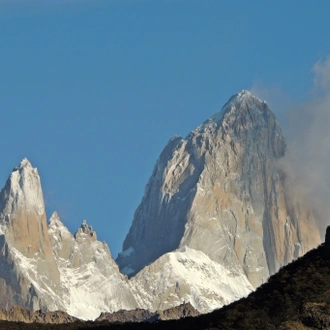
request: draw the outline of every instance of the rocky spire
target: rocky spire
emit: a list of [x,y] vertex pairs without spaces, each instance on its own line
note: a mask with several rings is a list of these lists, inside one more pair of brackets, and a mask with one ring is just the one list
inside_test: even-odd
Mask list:
[[[32,167],[31,163],[26,158],[21,161],[20,166],[15,167],[0,194],[0,220],[5,249],[2,250],[2,262],[3,268],[7,267],[11,268],[11,279],[7,279],[6,271],[0,272],[0,293],[7,295],[9,291],[13,294],[6,306],[2,306],[0,300],[0,307],[9,307],[14,304],[33,309],[48,308],[62,308],[61,299],[58,295],[60,291],[60,281],[59,272],[54,257],[48,233],[45,208],[40,179],[37,169]],[[20,282],[15,282],[13,278],[18,278]],[[42,294],[43,298],[39,299]]]
[[75,234],[75,235],[76,240],[77,238],[87,236],[87,237],[92,239],[93,240],[97,240],[97,236],[95,231],[93,230],[92,226],[88,225],[86,220],[83,220],[83,221],[80,227]]
[[0,193],[0,216],[6,236],[6,240],[26,256],[30,257],[37,253],[51,257],[52,252],[47,232],[46,213],[40,179],[37,168],[33,168],[30,162],[25,157],[21,162],[19,166],[14,168],[5,186]]

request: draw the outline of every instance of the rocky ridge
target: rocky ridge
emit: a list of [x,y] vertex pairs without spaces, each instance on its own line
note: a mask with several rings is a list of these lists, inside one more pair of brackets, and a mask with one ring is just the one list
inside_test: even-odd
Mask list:
[[126,310],[122,310],[112,313],[103,313],[94,321],[96,322],[100,321],[117,322],[125,323],[128,322],[154,322],[158,320],[172,320],[179,319],[187,317],[195,317],[201,314],[189,303],[185,304],[181,304],[181,305],[164,310],[160,310],[155,312],[151,312],[147,310],[143,309],[137,309],[128,311]]
[[77,322],[78,320],[77,318],[73,317],[62,311],[45,312],[41,310],[35,311],[31,311],[30,309],[21,307],[14,305],[10,310],[6,310],[0,309],[0,320],[5,321],[9,321],[29,323],[59,324]]
[[48,232],[52,243],[55,259],[60,273],[61,285],[68,290],[68,294],[64,297],[65,301],[65,310],[70,314],[83,319],[94,319],[99,316],[101,312],[114,312],[121,309],[126,309],[128,310],[137,308],[137,304],[134,297],[130,291],[127,278],[120,273],[118,267],[112,258],[110,251],[106,243],[98,241],[96,233],[84,220],[81,226],[73,236],[59,219],[58,215],[55,212],[50,219]]

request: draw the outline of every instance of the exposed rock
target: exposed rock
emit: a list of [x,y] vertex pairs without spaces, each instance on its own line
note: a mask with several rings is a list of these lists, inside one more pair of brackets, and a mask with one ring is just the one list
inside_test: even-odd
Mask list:
[[179,319],[187,317],[195,317],[201,314],[189,303],[187,304],[182,304],[178,306],[165,310],[153,312],[143,309],[137,309],[128,311],[126,310],[122,310],[112,313],[103,313],[94,321],[102,321],[106,320],[110,322],[123,322],[121,323],[130,322],[153,322],[157,320],[168,320]]
[[149,310],[140,309],[136,309],[134,310],[120,310],[116,312],[112,313],[101,313],[101,315],[94,321],[102,321],[106,320],[111,323],[115,322],[119,322],[123,323],[128,322],[152,322],[158,319],[159,317],[158,313],[147,311]]
[[0,320],[19,322],[32,323],[36,322],[37,323],[57,324],[66,323],[70,323],[78,321],[78,319],[69,315],[63,311],[45,312],[39,310],[34,312],[26,308],[23,308],[15,305],[9,310],[4,310],[0,309]]
[[159,319],[164,320],[172,320],[179,319],[187,317],[195,317],[200,315],[200,313],[189,303],[185,303],[187,304],[182,304],[178,306],[174,307],[161,311],[158,312],[159,316]]
[[47,230],[46,215],[40,179],[37,169],[32,167],[27,159],[23,159],[19,167],[14,169],[0,195],[0,296],[6,298],[0,299],[0,308],[10,309],[15,304],[35,310],[39,309],[48,310],[64,309],[61,299],[60,275],[53,254]]
[[95,319],[102,312],[114,312],[124,308],[128,310],[137,308],[137,304],[130,290],[127,278],[120,273],[118,267],[112,258],[108,247],[106,243],[98,241],[96,233],[84,220],[81,226],[73,236],[60,220],[56,212],[51,217],[49,224],[49,234],[58,268],[60,272],[61,286],[68,289],[68,294],[64,298],[65,310],[71,315],[84,319]]
[[[185,139],[178,137],[171,139],[161,154],[146,187],[144,196],[134,216],[133,222],[123,245],[123,251],[117,259],[121,271],[131,276],[166,253],[185,246],[204,253],[212,260],[226,268],[245,275],[254,288],[264,282],[282,266],[320,244],[320,238],[314,215],[307,202],[288,184],[287,175],[278,165],[278,160],[285,155],[286,145],[282,132],[274,115],[266,104],[246,91],[242,91],[231,98],[220,111],[190,133]],[[147,278],[144,286],[149,286]]]
[[28,160],[24,159],[19,166],[14,169],[4,188],[0,194],[0,297],[0,307],[8,310],[15,305],[28,308],[33,311],[39,310],[50,311],[62,310],[83,319],[94,319],[102,312],[112,312],[121,309],[136,309],[137,305],[132,294],[126,277],[120,273],[118,267],[112,258],[107,244],[97,240],[97,235],[85,220],[74,236],[69,231],[63,224],[55,212],[51,218],[48,228],[41,184],[37,169],[32,167]]
[[[25,159],[13,171],[0,195],[0,302],[0,308],[9,309],[15,305],[46,311],[63,310],[72,315],[85,319],[93,319],[102,313],[141,308],[151,311],[119,312],[116,318],[167,318],[175,315],[195,313],[187,307],[160,312],[187,302],[200,312],[207,312],[246,295],[281,267],[317,245],[320,239],[313,212],[302,198],[288,183],[287,174],[279,165],[279,160],[285,155],[286,144],[275,117],[266,104],[244,90],[230,99],[223,109],[194,130],[184,139],[180,137],[172,138],[159,157],[141,203],[135,214],[132,226],[125,240],[123,251],[117,259],[123,273],[136,276],[128,281],[127,277],[121,274],[106,244],[97,240],[96,232],[85,221],[73,236],[54,212],[47,229],[45,208],[38,171]],[[61,319],[60,314],[45,314],[41,312],[35,316],[15,307],[11,313],[19,318]],[[330,239],[327,232],[326,246]]]

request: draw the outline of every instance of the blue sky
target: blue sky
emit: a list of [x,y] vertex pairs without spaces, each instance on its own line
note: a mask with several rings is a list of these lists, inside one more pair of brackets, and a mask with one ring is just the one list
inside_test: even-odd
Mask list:
[[288,103],[302,102],[309,98],[313,85],[312,65],[327,58],[330,53],[330,3],[326,1],[276,1],[164,0],[0,0],[0,148],[1,152],[0,173],[0,185],[3,186],[13,167],[25,156],[38,168],[42,180],[48,216],[55,210],[73,233],[85,218],[96,230],[100,239],[107,241],[114,256],[118,253],[158,156],[170,137],[176,134],[184,136],[221,107],[231,95],[243,89],[251,89],[267,96],[276,113],[281,113]]

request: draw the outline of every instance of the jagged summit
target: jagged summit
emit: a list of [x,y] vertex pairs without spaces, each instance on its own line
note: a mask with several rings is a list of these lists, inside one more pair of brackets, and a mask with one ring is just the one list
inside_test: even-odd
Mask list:
[[79,317],[87,319],[94,319],[102,312],[111,312],[123,309],[135,309],[137,304],[126,278],[119,271],[113,259],[106,243],[97,241],[96,232],[84,221],[74,237],[61,221],[57,213],[53,212],[47,227],[46,213],[40,179],[37,169],[25,158],[12,172],[0,194],[0,297],[0,308],[10,309],[14,304],[34,310],[64,310]]
[[[58,309],[62,307],[61,302],[54,300],[55,292],[60,288],[60,281],[47,230],[46,212],[40,178],[37,171],[25,157],[19,166],[15,167],[0,194],[0,223],[2,234],[2,244],[7,247],[0,252],[2,266],[0,274],[0,296],[7,296],[12,291],[11,301],[0,301],[0,307],[9,307],[16,304],[34,309],[50,309],[54,308]],[[43,300],[37,299],[42,294]],[[20,293],[19,296],[13,293]]]
[[81,237],[85,235],[86,235],[91,238],[95,240],[97,240],[97,236],[95,231],[93,230],[92,226],[88,225],[86,220],[83,220],[82,224],[81,225],[78,229],[74,236],[75,236],[75,238]]
[[51,240],[60,238],[61,240],[65,237],[72,237],[73,240],[73,236],[68,229],[63,223],[60,219],[57,213],[58,212],[53,212],[53,213],[50,219],[49,218],[48,229],[48,233],[50,236]]
[[19,203],[20,207],[24,207],[40,216],[45,212],[43,195],[41,185],[40,179],[37,168],[33,168],[30,162],[25,158],[21,161],[20,165],[14,168],[4,188],[2,189],[1,194],[5,208],[6,215],[12,214]]
[[247,112],[252,111],[259,116],[265,113],[269,114],[274,116],[266,102],[253,95],[252,93],[246,90],[242,90],[242,91],[232,96],[225,104],[220,111],[216,113],[208,119],[205,123],[214,122],[219,122],[223,120],[228,114],[233,114],[237,115],[237,113],[241,113],[245,116]]
[[13,171],[19,170],[25,167],[29,168],[33,168],[30,161],[26,158],[23,158],[22,161],[21,161],[19,166],[14,167]]
[[263,101],[251,93],[250,91],[246,90],[242,90],[242,91],[235,94],[231,97],[230,98],[228,102],[233,102],[237,103],[248,100],[258,102],[266,102],[264,101]]

